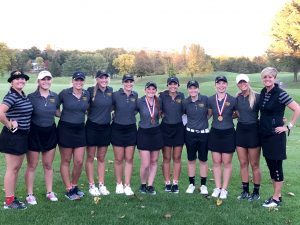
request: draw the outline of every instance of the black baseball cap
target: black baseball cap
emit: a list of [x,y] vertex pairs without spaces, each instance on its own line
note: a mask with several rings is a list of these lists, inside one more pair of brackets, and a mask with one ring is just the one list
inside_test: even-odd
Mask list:
[[109,74],[103,71],[99,70],[98,72],[97,70],[96,77],[96,78],[104,76],[109,77]]
[[83,72],[77,71],[76,73],[75,71],[72,77],[73,81],[74,80],[80,79],[85,80],[85,74]]
[[21,71],[19,70],[14,70],[16,71],[12,71],[10,74],[10,76],[7,81],[10,83],[15,79],[22,78],[24,78],[26,81],[29,80],[29,76],[25,74]]
[[150,81],[146,83],[145,88],[147,88],[151,86],[153,86],[156,90],[157,88],[157,84],[155,82],[151,81]]
[[178,84],[179,87],[179,81],[177,77],[171,76],[173,77],[169,77],[167,80],[167,85],[168,85],[173,82],[177,84]]
[[188,80],[187,87],[187,88],[191,88],[189,87],[193,86],[197,88],[199,88],[199,84],[198,81],[194,80],[190,80],[189,82]]
[[227,83],[228,83],[226,76],[222,76],[224,75],[220,76],[217,76],[215,79],[215,83],[218,83],[219,81],[223,81]]
[[134,81],[134,76],[130,74],[127,74],[123,76],[122,81],[123,82],[125,82],[129,80]]

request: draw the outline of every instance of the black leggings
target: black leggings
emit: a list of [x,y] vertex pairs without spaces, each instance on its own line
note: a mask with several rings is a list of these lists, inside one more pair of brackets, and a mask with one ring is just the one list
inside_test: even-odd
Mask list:
[[273,180],[276,182],[282,182],[284,180],[282,164],[283,162],[283,160],[274,160],[265,158],[267,165],[268,166],[271,178]]

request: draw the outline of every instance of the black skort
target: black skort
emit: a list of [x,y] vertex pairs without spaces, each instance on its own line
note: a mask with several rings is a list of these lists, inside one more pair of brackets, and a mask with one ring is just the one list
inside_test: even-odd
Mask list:
[[234,128],[227,129],[223,130],[219,129],[211,128],[209,135],[208,142],[208,147],[212,152],[227,153],[231,153],[235,152],[236,145],[235,144],[235,132]]
[[14,133],[10,132],[8,128],[7,127],[3,127],[3,128],[0,135],[0,152],[15,155],[22,155],[28,152],[28,136],[29,130],[18,130]]
[[172,147],[183,146],[184,144],[184,126],[182,122],[175,124],[167,124],[162,122],[160,126],[162,134],[164,145],[165,146]]
[[131,146],[135,146],[137,141],[137,131],[136,124],[125,125],[115,124],[117,123],[112,123],[111,128],[111,143],[113,146],[126,147]]
[[85,128],[86,132],[86,138],[87,146],[95,146],[100,147],[109,146],[111,141],[111,128],[110,124],[106,124],[100,125],[89,120],[87,120]]
[[85,127],[84,123],[76,124],[70,123],[63,121],[59,121],[57,129],[58,137],[58,144],[60,147],[67,148],[74,148],[85,147],[86,145],[86,140]]
[[151,128],[143,128],[139,127],[137,135],[137,148],[140,150],[152,151],[159,150],[163,147],[163,143],[162,134],[159,126]]

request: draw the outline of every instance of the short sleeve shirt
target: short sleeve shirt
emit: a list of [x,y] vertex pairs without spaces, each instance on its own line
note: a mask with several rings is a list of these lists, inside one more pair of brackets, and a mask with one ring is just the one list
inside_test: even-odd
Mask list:
[[232,96],[228,94],[227,93],[227,98],[225,103],[224,104],[224,110],[222,114],[223,120],[221,121],[218,120],[219,112],[218,114],[217,104],[219,104],[221,106],[224,100],[224,98],[220,103],[218,100],[218,103],[216,101],[216,94],[214,95],[209,97],[208,100],[208,108],[211,109],[212,109],[212,115],[213,117],[212,124],[211,126],[216,129],[224,130],[225,129],[229,129],[234,127],[233,120],[232,115],[233,117],[233,113],[236,109],[236,99]]
[[38,90],[36,90],[36,91],[28,95],[28,97],[30,100],[33,106],[33,111],[31,119],[31,122],[38,126],[43,127],[49,127],[53,125],[55,121],[56,120],[54,120],[57,109],[59,109],[59,99],[57,94],[51,91],[50,91],[48,96],[46,98],[42,96]]
[[250,124],[257,123],[258,119],[259,105],[259,101],[260,95],[256,93],[255,94],[255,101],[252,109],[250,106],[249,100],[249,96],[245,96],[241,94],[237,96],[236,101],[236,110],[238,111],[239,115],[238,121],[244,124]]
[[[142,98],[138,99],[137,105],[137,109],[140,115],[139,127],[144,128],[150,128],[159,126],[159,114],[157,104],[159,105],[161,103],[157,102],[156,102],[154,106],[149,104],[149,109],[146,102],[146,98],[144,95]],[[154,108],[154,120],[155,121],[151,122],[151,116],[150,111],[153,112],[153,106]]]
[[194,103],[191,98],[191,97],[186,98],[183,103],[183,108],[184,112],[187,116],[187,122],[186,126],[189,128],[198,130],[202,130],[208,128],[208,117],[207,119],[208,113],[208,96],[198,94],[198,98]]
[[88,112],[88,119],[93,122],[101,125],[110,123],[111,122],[112,102],[112,96],[113,90],[111,87],[107,87],[104,91],[104,92],[100,90],[102,89],[97,88],[95,96],[94,95],[94,91],[95,87],[90,87],[89,86],[88,91],[91,97],[90,100],[90,104]]
[[61,120],[65,122],[67,122],[75,124],[80,124],[85,122],[85,118],[86,112],[88,108],[90,99],[90,95],[88,91],[84,90],[82,90],[82,94],[80,98],[78,98],[74,95],[73,94],[73,88],[69,88],[62,90],[59,94],[59,99],[60,103],[62,106]]
[[137,92],[132,91],[129,95],[126,94],[122,88],[121,89],[113,93],[113,103],[114,115],[113,122],[122,125],[128,125],[135,124],[136,122],[136,118],[135,116],[137,112],[137,102],[138,96]]
[[23,130],[28,130],[30,129],[31,117],[33,109],[32,105],[28,97],[22,92],[22,95],[12,88],[10,90],[5,96],[3,100],[2,104],[5,104],[9,108],[7,112],[6,111],[6,116],[8,120],[12,120],[17,121],[18,125],[18,129]]
[[174,99],[169,95],[169,91],[167,90],[163,92],[162,91],[159,96],[161,103],[161,108],[163,117],[162,121],[167,124],[176,124],[182,122],[183,108],[182,103],[184,99],[184,94],[178,91]]

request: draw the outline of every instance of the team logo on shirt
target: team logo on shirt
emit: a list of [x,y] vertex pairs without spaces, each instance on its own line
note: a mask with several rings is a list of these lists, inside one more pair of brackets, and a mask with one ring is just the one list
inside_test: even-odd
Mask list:
[[137,100],[134,98],[130,98],[131,103],[132,102],[135,102]]
[[112,96],[112,93],[107,93],[107,96]]
[[176,99],[176,102],[180,104],[181,103],[181,99]]
[[85,96],[83,96],[82,99],[83,101],[87,101],[87,97]]
[[55,103],[55,98],[49,98],[49,102],[51,103]]
[[203,103],[199,103],[198,106],[202,108],[204,107],[204,104]]
[[230,106],[230,102],[225,102],[225,106]]

